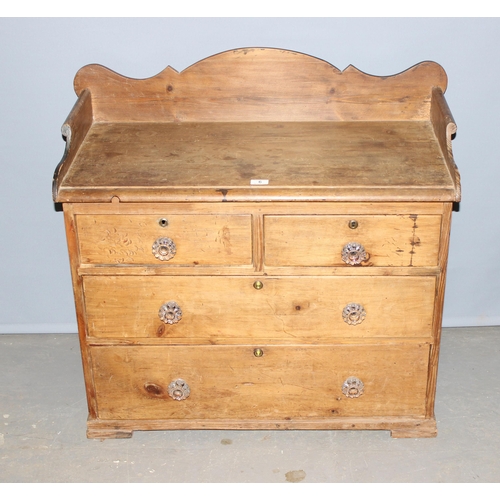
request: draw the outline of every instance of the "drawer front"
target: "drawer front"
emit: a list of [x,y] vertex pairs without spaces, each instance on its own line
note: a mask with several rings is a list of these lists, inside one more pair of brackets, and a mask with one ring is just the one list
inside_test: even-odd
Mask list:
[[92,337],[126,338],[198,339],[197,342],[220,343],[240,339],[286,339],[290,341],[326,341],[338,337],[430,337],[434,309],[435,277],[397,277],[393,276],[379,277],[264,277],[116,276],[83,276],[88,333]]
[[76,216],[76,221],[81,263],[86,264],[126,264],[147,265],[154,264],[174,266],[215,265],[252,265],[251,215],[172,215],[167,214],[151,215],[87,215],[81,214]]
[[[205,419],[284,418],[364,416],[425,416],[425,407],[429,345],[422,344],[409,346],[395,345],[385,347],[377,346],[248,346],[92,347],[91,352],[99,419]],[[255,356],[255,349],[261,347],[261,357]]]
[[[436,266],[438,262],[438,254],[441,225],[441,215],[404,215],[342,216],[316,215],[278,216],[269,215],[264,217],[265,253],[265,266],[348,266],[352,265],[373,266]],[[357,247],[346,247],[350,243],[356,243],[364,248],[366,255],[359,265],[349,257],[350,252],[358,252]],[[349,262],[343,259],[344,248]]]

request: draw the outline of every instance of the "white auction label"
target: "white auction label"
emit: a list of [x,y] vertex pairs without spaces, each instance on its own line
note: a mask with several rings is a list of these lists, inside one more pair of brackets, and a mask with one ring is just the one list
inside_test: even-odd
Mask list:
[[251,185],[265,185],[269,184],[269,180],[265,179],[252,179],[250,182]]

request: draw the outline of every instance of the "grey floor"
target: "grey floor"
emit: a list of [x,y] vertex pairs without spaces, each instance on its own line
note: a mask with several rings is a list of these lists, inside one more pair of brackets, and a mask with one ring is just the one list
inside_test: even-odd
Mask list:
[[85,435],[87,413],[77,335],[0,335],[0,483],[107,483],[111,482],[226,483],[284,483],[288,482],[319,483],[500,483],[500,327],[444,329],[443,335],[436,405],[439,437],[432,439],[392,439],[388,431],[189,431],[135,432],[132,440],[88,440]]

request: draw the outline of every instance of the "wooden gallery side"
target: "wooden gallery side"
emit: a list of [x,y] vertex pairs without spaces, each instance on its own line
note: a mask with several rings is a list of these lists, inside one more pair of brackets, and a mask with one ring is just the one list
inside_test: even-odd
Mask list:
[[62,129],[67,148],[54,176],[53,201],[63,206],[89,411],[86,434],[92,438],[130,437],[134,430],[185,429],[387,429],[393,437],[429,437],[437,435],[434,407],[451,216],[454,203],[460,201],[460,182],[450,146],[456,127],[444,97],[448,79],[440,65],[426,61],[392,77],[372,77],[351,66],[342,71],[315,57],[283,50],[254,48],[224,52],[200,61],[180,73],[169,67],[154,77],[142,80],[127,78],[97,64],[84,67],[76,75],[74,85],[78,99]]

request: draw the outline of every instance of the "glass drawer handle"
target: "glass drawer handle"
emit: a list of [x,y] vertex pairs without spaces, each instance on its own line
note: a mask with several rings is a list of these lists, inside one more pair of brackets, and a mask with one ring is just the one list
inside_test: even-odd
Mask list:
[[349,303],[343,308],[342,315],[343,319],[347,324],[352,325],[357,325],[364,321],[366,315],[366,311],[362,305],[357,303]]
[[355,377],[350,377],[345,380],[342,386],[342,391],[344,395],[350,398],[357,398],[364,394],[364,386],[363,382],[359,379]]
[[175,256],[176,252],[176,246],[172,239],[165,237],[156,239],[152,246],[152,252],[154,257],[162,261],[167,261],[171,259]]
[[168,393],[171,398],[178,401],[183,400],[189,397],[190,393],[190,388],[186,381],[182,379],[176,379],[171,382],[168,387]]
[[182,311],[178,304],[174,301],[170,301],[163,304],[160,308],[158,314],[160,320],[167,324],[174,324],[179,322],[182,318]]
[[347,264],[354,265],[358,265],[368,260],[370,255],[367,253],[362,245],[356,242],[348,242],[343,248],[341,254],[342,260]]

